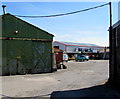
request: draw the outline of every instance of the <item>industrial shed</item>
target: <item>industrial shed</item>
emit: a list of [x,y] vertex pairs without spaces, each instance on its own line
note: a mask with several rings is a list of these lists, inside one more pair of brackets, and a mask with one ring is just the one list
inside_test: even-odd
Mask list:
[[110,74],[109,77],[110,75],[109,82],[116,86],[120,87],[119,83],[120,85],[120,20],[117,22],[112,26],[112,30],[110,42],[111,46],[110,47]]
[[0,75],[9,75],[20,74],[37,73],[50,72],[52,69],[52,47],[53,35],[43,30],[16,17],[10,14],[4,14],[6,15],[2,15],[2,37],[0,37],[0,39],[2,42],[2,64],[1,69],[2,67],[2,74]]

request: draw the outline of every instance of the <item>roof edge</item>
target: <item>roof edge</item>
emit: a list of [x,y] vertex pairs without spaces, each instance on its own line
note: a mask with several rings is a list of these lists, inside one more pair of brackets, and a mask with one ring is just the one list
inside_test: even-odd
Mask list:
[[112,28],[115,28],[119,26],[120,24],[120,20],[118,21],[114,24],[113,24]]
[[105,48],[102,46],[90,46],[80,45],[76,45],[64,44],[63,42],[55,41],[53,42],[58,43],[65,45],[66,46],[72,46],[85,47],[94,47],[101,48]]
[[54,35],[38,27],[32,24],[21,19],[9,13],[5,13],[7,14],[3,14],[2,16],[9,15],[14,17],[17,18],[17,19],[22,21],[28,24],[33,26],[34,27],[47,33],[50,35],[52,35],[54,38]]

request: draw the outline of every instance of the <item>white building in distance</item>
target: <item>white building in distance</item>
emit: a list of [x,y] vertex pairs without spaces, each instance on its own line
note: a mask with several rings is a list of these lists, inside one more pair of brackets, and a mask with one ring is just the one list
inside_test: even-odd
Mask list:
[[98,52],[103,49],[105,49],[105,47],[96,45],[95,44],[81,43],[68,42],[64,42],[54,41],[53,44],[53,46],[62,50],[63,50],[64,53],[71,53],[84,52],[94,53]]

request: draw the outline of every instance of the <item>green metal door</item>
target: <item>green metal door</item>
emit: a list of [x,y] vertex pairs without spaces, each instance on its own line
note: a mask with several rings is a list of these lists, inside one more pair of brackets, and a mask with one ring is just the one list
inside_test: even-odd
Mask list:
[[10,40],[7,45],[8,45],[7,48],[8,46],[7,51],[8,59],[8,63],[9,73],[12,74],[23,74],[28,73],[28,72],[30,69],[32,65],[31,59],[32,55],[31,57],[32,54],[31,45],[30,41],[23,41],[15,40],[17,41]]
[[51,69],[52,61],[51,57],[52,59],[51,53],[52,51],[51,46],[51,42],[47,42],[33,41],[32,45],[33,55],[33,73],[34,73],[49,72]]

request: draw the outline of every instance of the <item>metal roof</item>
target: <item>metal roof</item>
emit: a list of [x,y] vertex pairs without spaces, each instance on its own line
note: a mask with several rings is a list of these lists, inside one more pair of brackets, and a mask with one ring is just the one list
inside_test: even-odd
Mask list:
[[68,42],[61,42],[68,45],[77,45],[90,46],[98,46],[98,45],[86,43],[80,43]]
[[114,24],[113,27],[114,28],[118,27],[120,24],[120,20]]
[[99,46],[95,44],[85,43],[81,43],[69,42],[64,42],[62,41],[58,42],[60,41],[56,41],[54,42],[60,43],[64,45],[71,46],[79,46],[92,47],[102,47],[104,46]]
[[38,27],[34,25],[23,20],[19,18],[18,18],[15,16],[9,13],[8,13],[4,15],[0,15],[3,16],[9,15],[19,20],[24,22],[29,25],[33,26],[33,27],[45,32],[49,35],[53,36],[54,38],[54,35]]

